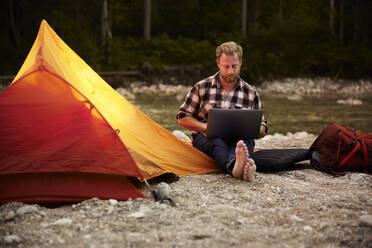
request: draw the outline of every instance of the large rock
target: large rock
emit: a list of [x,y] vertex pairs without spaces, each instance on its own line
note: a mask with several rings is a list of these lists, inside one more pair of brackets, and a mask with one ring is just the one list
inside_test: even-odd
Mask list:
[[360,215],[359,221],[360,225],[365,226],[367,226],[372,227],[372,215],[362,215],[361,217]]
[[38,210],[39,209],[35,206],[30,205],[26,205],[26,206],[21,207],[17,209],[16,213],[21,216],[27,213],[37,212]]

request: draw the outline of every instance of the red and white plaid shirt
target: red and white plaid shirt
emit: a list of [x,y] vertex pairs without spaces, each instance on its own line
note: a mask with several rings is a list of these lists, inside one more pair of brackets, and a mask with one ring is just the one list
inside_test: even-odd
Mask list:
[[[234,90],[227,92],[223,90],[223,87],[219,79],[219,72],[214,75],[196,83],[186,97],[185,101],[181,106],[177,115],[177,120],[186,117],[192,117],[203,122],[207,122],[209,110],[213,108],[248,109],[262,109],[262,105],[257,90],[240,78]],[[267,121],[263,115],[261,125],[267,126]]]

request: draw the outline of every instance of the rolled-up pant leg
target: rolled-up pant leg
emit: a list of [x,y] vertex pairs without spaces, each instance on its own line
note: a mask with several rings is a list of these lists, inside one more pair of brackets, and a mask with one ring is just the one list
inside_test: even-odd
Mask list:
[[[236,158],[235,156],[235,152],[236,146],[239,140],[238,138],[238,140],[234,140],[229,142],[230,146],[229,151],[230,149],[229,162],[227,165],[227,169],[228,173],[232,175],[232,171],[234,167]],[[248,140],[243,140],[243,141],[246,145],[248,150],[249,158],[253,154],[255,143],[254,139],[250,139]]]
[[230,174],[227,168],[229,164],[230,154],[231,153],[230,148],[230,144],[220,138],[214,138],[210,139],[206,138],[203,134],[199,133],[193,135],[193,140],[192,142],[193,146],[207,155],[213,158],[216,163],[220,169],[226,173]]
[[[220,138],[216,138],[210,139],[206,138],[203,134],[199,133],[193,135],[193,143],[192,141],[193,146],[206,154],[214,159],[220,169],[224,172],[232,175],[232,171],[234,167],[235,161],[235,153],[236,145],[239,140],[227,141]],[[253,139],[243,140],[248,148],[249,156],[253,153],[255,143]]]

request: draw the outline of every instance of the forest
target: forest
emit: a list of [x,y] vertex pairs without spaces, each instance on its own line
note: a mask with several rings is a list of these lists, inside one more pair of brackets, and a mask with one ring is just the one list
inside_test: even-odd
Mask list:
[[323,76],[335,78],[370,78],[372,74],[372,27],[372,1],[367,0],[180,0],[9,0],[0,1],[0,52],[0,75],[13,75],[17,73],[32,46],[42,19],[46,20],[62,39],[96,71],[111,71],[134,70],[141,67],[145,63],[160,69],[165,66],[197,65],[208,68],[215,66],[215,47],[222,42],[233,40],[242,45],[244,52],[242,75],[246,80],[257,80],[290,77],[312,77]]

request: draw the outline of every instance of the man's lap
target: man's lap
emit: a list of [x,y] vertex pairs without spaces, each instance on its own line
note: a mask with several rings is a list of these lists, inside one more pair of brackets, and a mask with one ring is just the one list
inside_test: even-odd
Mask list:
[[[200,150],[208,155],[211,154],[213,147],[217,146],[222,147],[226,147],[227,150],[230,150],[231,148],[235,148],[237,143],[240,139],[224,140],[226,139],[216,138],[211,138],[213,139],[208,138],[202,133],[196,133],[192,134],[192,143],[194,147]],[[255,144],[254,139],[251,139],[247,140],[243,140],[248,148],[249,156],[254,153],[253,152]]]

